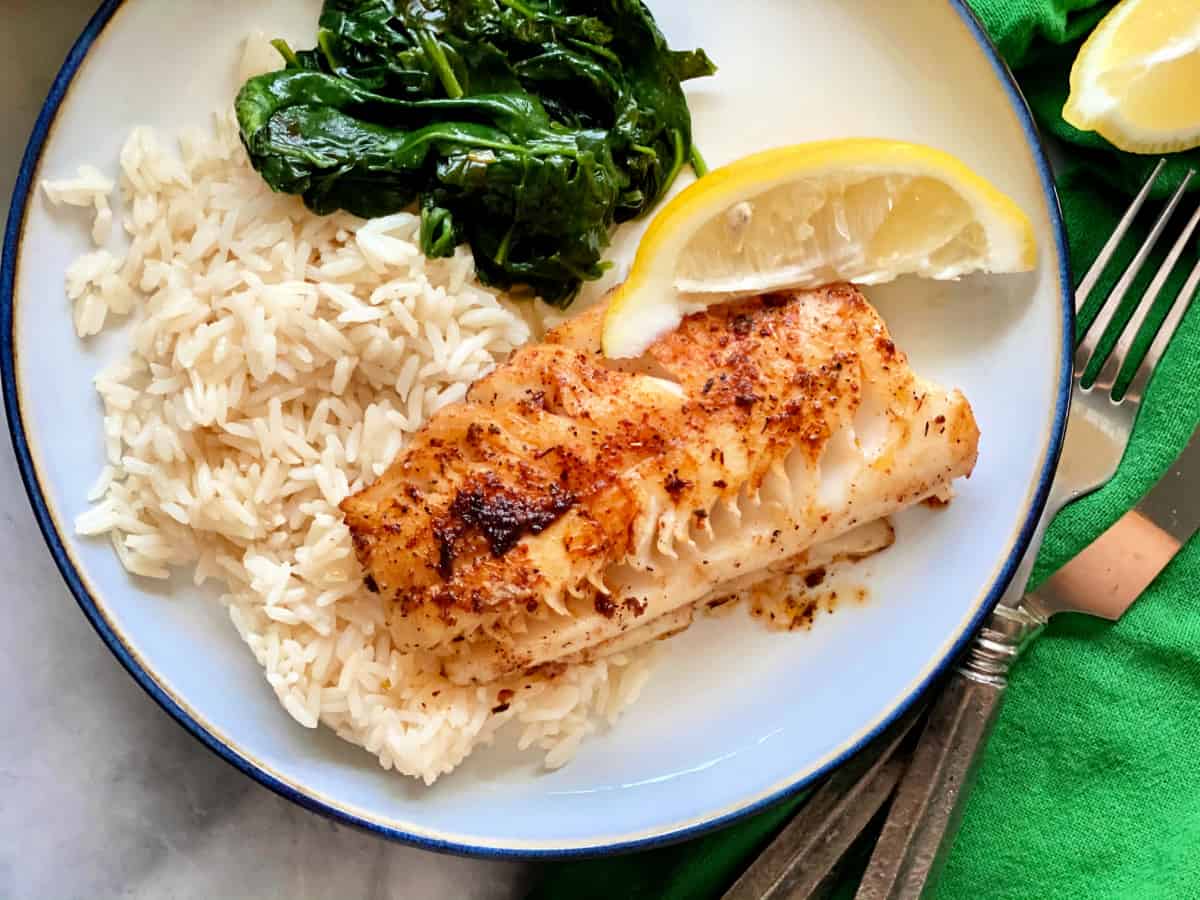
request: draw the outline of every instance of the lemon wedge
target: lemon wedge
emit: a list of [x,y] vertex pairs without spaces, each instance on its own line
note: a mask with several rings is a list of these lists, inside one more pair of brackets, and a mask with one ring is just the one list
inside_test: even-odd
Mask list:
[[1200,146],[1200,4],[1193,0],[1123,0],[1102,20],[1080,50],[1070,73],[1070,95],[1063,110],[1063,119],[1078,129],[1096,131],[1122,151],[1159,154]]
[[627,281],[613,291],[603,327],[603,350],[609,358],[638,357],[655,339],[675,327],[685,315],[722,300],[781,289],[811,287],[842,281],[873,285],[907,274],[949,280],[973,271],[1008,272],[1031,270],[1037,262],[1033,226],[1015,203],[950,154],[924,146],[883,139],[845,139],[785,147],[756,154],[709,173],[679,194],[658,213],[643,236]]

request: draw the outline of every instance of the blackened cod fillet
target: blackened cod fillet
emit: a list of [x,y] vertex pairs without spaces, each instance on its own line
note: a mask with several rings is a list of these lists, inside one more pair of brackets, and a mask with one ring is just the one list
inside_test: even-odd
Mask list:
[[971,474],[979,433],[966,398],[915,376],[866,298],[850,285],[814,290],[764,296],[708,307],[653,344],[641,360],[613,362],[600,354],[601,309],[587,312],[549,334],[543,343],[525,347],[472,387],[465,400],[437,412],[376,483],[342,502],[368,584],[388,601],[392,638],[403,649],[432,651],[455,683],[486,682],[579,654],[636,629],[651,636],[666,629],[645,626],[695,604],[728,584],[747,584],[856,529],[928,497],[946,495],[953,479]]

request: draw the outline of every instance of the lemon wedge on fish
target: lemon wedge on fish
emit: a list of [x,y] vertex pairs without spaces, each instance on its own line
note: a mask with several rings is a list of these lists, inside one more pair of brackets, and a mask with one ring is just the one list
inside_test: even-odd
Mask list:
[[845,139],[784,147],[749,156],[707,174],[672,199],[654,218],[642,239],[627,280],[613,292],[603,327],[603,349],[608,358],[637,357],[658,337],[674,328],[687,314],[715,302],[787,288],[814,287],[844,280],[868,286],[908,274],[949,280],[974,271],[1010,272],[1030,270],[1036,265],[1036,245],[1031,223],[1014,202],[952,155],[929,147],[884,139]]
[[1200,146],[1200,4],[1194,0],[1123,0],[1101,21],[1079,52],[1070,74],[1070,92],[1062,117],[1077,129],[1096,131],[1122,151],[1158,154]]

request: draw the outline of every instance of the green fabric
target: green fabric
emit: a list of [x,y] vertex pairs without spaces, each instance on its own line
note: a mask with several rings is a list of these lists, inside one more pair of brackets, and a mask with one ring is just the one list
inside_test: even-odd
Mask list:
[[[978,897],[999,900],[1106,898],[1175,898],[1200,896],[1200,621],[1200,545],[1193,540],[1118,625],[1076,616],[1058,617],[1019,663],[944,875],[933,893],[940,900]],[[1042,130],[1059,140],[1065,162],[1058,170],[1058,183],[1076,279],[1085,272],[1156,159],[1121,154],[1096,135],[1077,131],[1061,120],[1070,66],[1083,39],[1113,4],[1094,0],[970,0],[978,15],[1017,76]],[[1061,514],[1049,529],[1032,581],[1038,583],[1116,520],[1166,469],[1200,418],[1200,311],[1186,318],[1149,389],[1127,460],[1110,485]],[[544,900],[626,897],[696,900],[718,897],[800,802],[794,801],[691,844],[610,860],[548,866],[533,898]],[[1148,227],[1142,226],[1107,274],[1080,321],[1089,321]],[[1200,168],[1200,150],[1173,157],[1160,196],[1191,166]],[[1170,229],[1129,296],[1138,298],[1174,237]],[[1184,281],[1182,271],[1169,282],[1148,325],[1155,328]],[[847,882],[838,896],[852,897],[854,884]],[[1126,320],[1135,302],[1131,298],[1118,321]],[[1195,242],[1184,259],[1190,264],[1196,257]]]

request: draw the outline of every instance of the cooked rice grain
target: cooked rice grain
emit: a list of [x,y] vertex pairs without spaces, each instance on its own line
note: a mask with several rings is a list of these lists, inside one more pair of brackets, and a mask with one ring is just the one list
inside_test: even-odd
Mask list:
[[[181,138],[179,156],[164,151],[155,132],[137,128],[121,152],[122,221],[130,243],[122,258],[100,249],[79,259],[66,275],[78,335],[94,335],[117,316],[132,313],[131,354],[95,376],[102,402],[107,463],[75,528],[82,535],[108,535],[126,569],[140,577],[167,578],[172,568],[192,565],[197,585],[211,579],[223,585],[222,602],[285,709],[305,727],[325,726],[377,756],[383,767],[432,782],[513,721],[520,746],[542,749],[550,766],[564,764],[584,737],[635,699],[647,676],[643,653],[572,668],[555,678],[533,677],[485,687],[457,688],[438,675],[429,660],[393,649],[385,623],[386,601],[365,590],[338,502],[381,474],[412,433],[437,409],[464,398],[467,386],[542,327],[535,309],[513,305],[479,286],[466,248],[447,259],[425,260],[417,244],[419,218],[407,212],[367,222],[342,214],[314,217],[293,197],[273,194],[247,164],[232,116],[223,116],[212,133],[192,130]],[[113,182],[86,166],[77,178],[43,185],[52,201],[106,209]],[[496,699],[503,688],[514,692],[506,704]]]

